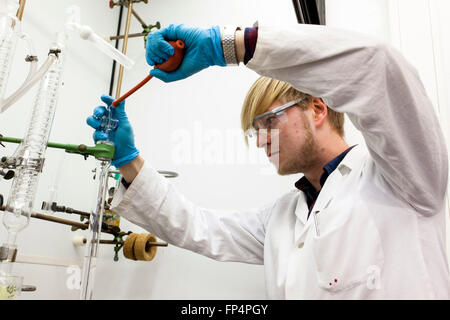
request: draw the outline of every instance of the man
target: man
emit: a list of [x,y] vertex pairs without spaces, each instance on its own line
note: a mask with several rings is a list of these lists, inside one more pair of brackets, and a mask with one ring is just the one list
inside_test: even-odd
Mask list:
[[[450,287],[445,244],[445,197],[447,184],[448,162],[444,139],[435,113],[417,73],[397,51],[373,38],[321,26],[299,25],[288,28],[260,26],[243,30],[214,27],[209,29],[190,28],[184,25],[172,25],[148,36],[146,61],[151,65],[167,60],[173,52],[166,40],[182,39],[186,45],[184,60],[176,71],[169,73],[154,69],[150,73],[164,81],[180,80],[212,65],[222,66],[240,62],[267,78],[259,79],[247,96],[241,117],[243,130],[256,134],[258,146],[264,148],[281,174],[305,173],[296,184],[297,190],[284,195],[274,203],[254,210],[225,212],[198,207],[186,199],[140,157],[134,145],[132,131],[124,111],[124,102],[112,112],[114,117],[119,119],[119,126],[113,138],[117,148],[113,165],[119,168],[124,180],[113,201],[114,210],[124,217],[170,243],[219,260],[265,264],[267,297],[282,299],[449,299]],[[360,146],[349,147],[343,140],[339,113],[346,113],[364,137],[369,153]],[[98,107],[87,121],[93,128],[100,128],[98,118],[105,113],[105,107]],[[98,129],[93,136],[95,140],[104,138]],[[102,96],[103,101],[110,105],[113,98]]]

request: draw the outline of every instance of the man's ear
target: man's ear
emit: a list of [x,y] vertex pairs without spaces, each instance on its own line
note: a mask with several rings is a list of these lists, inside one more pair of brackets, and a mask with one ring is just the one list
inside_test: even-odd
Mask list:
[[322,126],[325,121],[327,117],[327,110],[328,112],[327,106],[323,100],[322,99],[322,98],[313,97],[311,104],[313,111],[313,120],[316,126],[317,127],[318,127]]

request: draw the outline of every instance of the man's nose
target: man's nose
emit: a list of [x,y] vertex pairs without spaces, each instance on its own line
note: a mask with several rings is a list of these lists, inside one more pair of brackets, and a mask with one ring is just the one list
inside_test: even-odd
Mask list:
[[270,132],[269,133],[267,129],[259,129],[257,135],[257,146],[258,148],[262,148],[271,143]]

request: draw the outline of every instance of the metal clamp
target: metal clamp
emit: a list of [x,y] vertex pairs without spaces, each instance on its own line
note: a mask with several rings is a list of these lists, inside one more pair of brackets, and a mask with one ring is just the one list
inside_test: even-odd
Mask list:
[[2,261],[7,260],[11,262],[15,262],[17,254],[17,249],[14,248],[14,249],[7,247],[4,246],[0,247],[0,261]]
[[31,62],[36,61],[36,62],[38,61],[38,57],[33,55],[27,55],[25,59],[26,62]]
[[0,166],[4,168],[11,169],[15,169],[17,168],[19,164],[17,158],[13,157],[7,157],[5,156],[0,159]]
[[30,168],[35,169],[40,171],[38,172],[42,172],[45,160],[45,158],[25,158],[19,157],[21,158],[18,158],[20,162],[19,166],[22,167]]
[[34,158],[12,157],[2,157],[0,160],[0,167],[11,169],[16,169],[20,167],[24,167],[39,170],[41,173],[44,165],[45,159],[46,158]]
[[36,286],[32,285],[22,285],[21,290],[23,292],[32,292],[36,291]]
[[0,247],[0,261],[2,261],[6,260],[8,256],[9,248],[5,247],[1,246],[3,247]]
[[[110,8],[112,8],[117,5],[119,5],[123,6],[128,7],[129,1],[130,0],[120,0],[116,2],[110,0],[109,5]],[[145,2],[143,3],[148,4],[148,0],[135,0],[131,1],[134,3]]]
[[15,173],[13,170],[9,170],[7,171],[3,169],[0,169],[0,176],[1,176],[6,180],[8,180],[14,177]]
[[59,53],[61,53],[61,49],[57,48],[52,49],[54,48],[50,49],[48,55],[54,54],[52,55],[55,55],[58,59],[59,57]]

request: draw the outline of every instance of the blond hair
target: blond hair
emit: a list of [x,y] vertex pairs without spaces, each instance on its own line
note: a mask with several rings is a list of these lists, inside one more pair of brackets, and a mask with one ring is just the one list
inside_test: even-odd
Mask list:
[[[241,127],[244,132],[251,128],[253,119],[257,116],[267,111],[271,104],[277,100],[285,103],[292,100],[303,99],[301,103],[297,104],[304,110],[306,110],[307,106],[313,97],[311,95],[298,91],[289,84],[285,82],[271,78],[265,77],[259,77],[250,89],[244,101],[241,113]],[[344,135],[344,114],[335,111],[327,107],[327,118],[331,125],[342,138]],[[245,136],[246,143],[248,144],[248,140]]]

